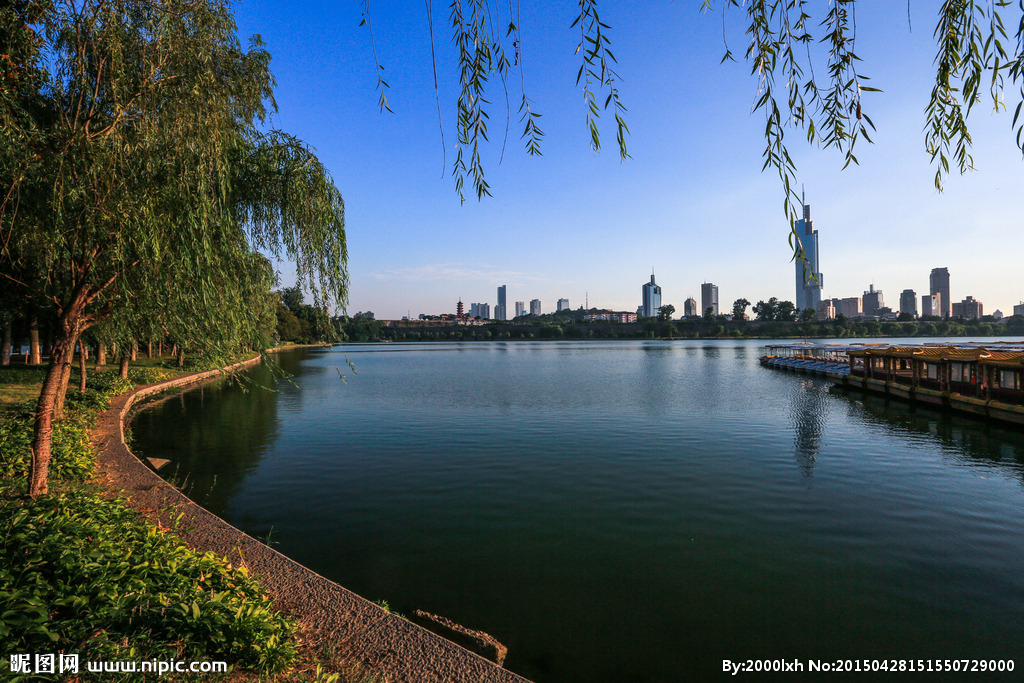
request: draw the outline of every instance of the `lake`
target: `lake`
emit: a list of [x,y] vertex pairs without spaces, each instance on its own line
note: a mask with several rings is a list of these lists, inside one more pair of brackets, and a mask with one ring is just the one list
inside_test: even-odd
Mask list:
[[653,340],[346,345],[281,353],[278,362],[293,378],[277,381],[265,367],[251,372],[252,383],[211,385],[162,400],[135,417],[132,429],[137,453],[172,460],[175,478],[197,502],[314,570],[371,600],[386,600],[394,612],[426,610],[489,633],[510,647],[506,667],[540,683],[698,680],[722,675],[723,660],[773,659],[1014,659],[1019,677],[1024,659],[1024,432],[834,388],[827,380],[765,369],[757,363],[766,341]]

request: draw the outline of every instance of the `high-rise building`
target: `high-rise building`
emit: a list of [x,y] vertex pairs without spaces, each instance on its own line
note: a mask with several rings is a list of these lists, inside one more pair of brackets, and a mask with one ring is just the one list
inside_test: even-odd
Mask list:
[[839,312],[848,318],[859,318],[863,316],[862,301],[861,297],[850,297],[841,299]]
[[694,317],[699,315],[697,308],[697,303],[695,299],[691,296],[685,300],[684,305],[684,317]]
[[975,300],[972,296],[968,296],[959,303],[952,303],[952,317],[956,318],[971,319],[977,319],[983,317],[983,304],[979,301]]
[[569,309],[569,300],[566,298],[559,298],[557,304],[556,311],[558,312]]
[[879,309],[884,307],[883,297],[881,289],[876,291],[872,283],[868,291],[864,292],[862,299],[862,311],[864,316],[875,316],[879,315]]
[[642,315],[648,317],[654,317],[658,315],[661,304],[661,287],[655,284],[655,276],[652,270],[650,282],[646,283],[642,286]]
[[515,302],[515,317],[519,317],[525,314],[525,302],[521,301],[517,301],[519,302]]
[[475,318],[479,317],[480,313],[479,309],[480,305],[479,303],[470,303],[470,318]]
[[1020,304],[1014,305],[1013,310],[1013,315],[1018,316],[1024,316],[1024,300]]
[[703,315],[707,314],[709,307],[711,310],[711,315],[719,315],[719,289],[717,285],[705,282],[701,286],[701,309],[700,314]]
[[538,298],[530,301],[530,315],[541,315],[541,302]]
[[921,316],[942,316],[942,303],[941,294],[937,293],[926,295],[922,295],[922,299]]
[[802,218],[795,223],[797,239],[804,252],[805,260],[796,259],[795,264],[796,286],[796,313],[801,312],[805,307],[817,310],[817,306],[821,299],[823,287],[823,277],[819,270],[818,251],[818,233],[813,228],[813,223],[810,217],[810,208],[802,197]]
[[909,314],[916,318],[917,316],[917,296],[915,291],[911,289],[904,289],[900,296],[900,314]]
[[934,311],[930,314],[948,318],[951,314],[950,279],[948,268],[933,268],[930,275],[930,294],[937,294],[941,295],[941,312]]
[[502,285],[497,288],[497,297],[498,301],[495,307],[495,320],[507,320],[507,314],[506,285]]

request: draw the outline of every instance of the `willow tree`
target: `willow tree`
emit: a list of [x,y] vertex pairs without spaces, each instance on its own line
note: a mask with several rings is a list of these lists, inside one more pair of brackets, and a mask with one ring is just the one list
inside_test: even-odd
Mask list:
[[187,340],[191,348],[217,355],[242,345],[259,346],[269,307],[266,299],[272,274],[257,249],[289,257],[296,263],[298,275],[319,299],[345,303],[347,280],[343,203],[327,172],[307,146],[285,134],[264,129],[265,117],[274,105],[268,55],[257,36],[243,49],[227,3],[222,0],[58,0],[40,5],[35,16],[22,13],[23,25],[40,43],[27,69],[39,75],[31,103],[7,100],[17,119],[24,148],[43,151],[25,155],[35,164],[4,189],[9,194],[32,199],[19,210],[2,212],[3,273],[28,271],[33,276],[17,283],[48,301],[57,319],[57,332],[36,412],[29,495],[46,493],[55,403],[66,386],[73,350],[82,332],[109,318],[125,329],[133,316],[159,314],[173,337]]

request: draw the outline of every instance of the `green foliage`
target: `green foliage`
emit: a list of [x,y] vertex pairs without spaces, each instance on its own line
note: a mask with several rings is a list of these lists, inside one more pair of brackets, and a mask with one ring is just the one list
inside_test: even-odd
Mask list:
[[335,317],[334,323],[338,336],[348,341],[355,342],[365,342],[376,341],[382,338],[385,328],[383,322],[368,317],[358,316],[353,318],[343,317]]
[[151,367],[134,367],[129,369],[128,377],[128,381],[135,384],[152,384],[165,381],[173,378],[177,375],[170,370],[165,368]]
[[734,301],[732,311],[732,320],[736,322],[741,323],[745,321],[746,308],[752,305],[750,301],[744,298],[741,298]]
[[211,553],[197,554],[179,540],[142,522],[121,504],[78,491],[31,501],[5,500],[0,505],[4,561],[0,567],[0,602],[6,606],[0,618],[0,638],[12,651],[37,652],[60,650],[79,652],[85,660],[144,660],[154,658],[222,659],[235,664],[271,672],[280,670],[294,658],[294,647],[289,638],[295,627],[289,620],[272,610],[271,604],[244,569],[231,569]]
[[[134,388],[134,384],[131,379],[121,378],[116,372],[108,371],[100,373],[99,372],[90,374],[87,378],[87,387],[91,388],[110,397],[122,394]],[[69,397],[73,396],[73,392],[69,392]]]
[[[67,395],[64,418],[55,424],[52,449],[51,476],[61,480],[81,481],[92,473],[94,462],[89,433],[94,426],[97,413],[108,408],[112,397],[130,391],[135,386],[131,380],[124,379],[112,372],[92,373],[88,378],[86,392],[71,390]],[[31,446],[36,401],[32,400],[13,407],[0,415],[0,477],[27,477],[31,460]]]

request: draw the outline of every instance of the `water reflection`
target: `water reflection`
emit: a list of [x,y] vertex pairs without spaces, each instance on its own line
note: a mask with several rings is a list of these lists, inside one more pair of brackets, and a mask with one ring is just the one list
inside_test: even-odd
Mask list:
[[848,401],[852,413],[865,423],[883,428],[892,433],[916,437],[927,436],[930,441],[937,442],[955,464],[994,466],[1024,484],[1024,441],[1019,430],[951,414],[908,402],[888,399],[884,397],[854,393],[836,388],[831,393]]
[[828,400],[828,384],[822,380],[801,377],[795,381],[796,386],[791,394],[790,405],[790,418],[794,431],[794,452],[797,463],[805,477],[813,476],[816,458],[822,446],[823,429],[827,420],[830,404]]
[[[266,450],[266,444],[272,442],[279,430],[278,393],[267,388],[275,378],[269,369],[257,368],[242,382],[221,380],[175,396],[149,403],[132,419],[133,447],[140,457],[151,455],[170,458],[172,462],[161,470],[161,475],[181,487],[186,494],[212,509],[223,509],[242,487],[247,474],[255,469]],[[299,391],[294,385],[285,384],[294,390]]]

